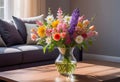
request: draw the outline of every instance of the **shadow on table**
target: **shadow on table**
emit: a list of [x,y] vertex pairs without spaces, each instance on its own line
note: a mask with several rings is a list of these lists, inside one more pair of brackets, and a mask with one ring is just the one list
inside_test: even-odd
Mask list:
[[16,81],[3,77],[0,76],[0,82],[16,82]]

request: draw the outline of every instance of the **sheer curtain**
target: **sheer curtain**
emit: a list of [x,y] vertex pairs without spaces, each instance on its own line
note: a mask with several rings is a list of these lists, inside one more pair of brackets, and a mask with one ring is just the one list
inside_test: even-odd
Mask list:
[[4,6],[5,4],[5,8],[4,13],[5,11],[4,18],[7,19],[11,19],[13,15],[18,17],[25,18],[30,17],[37,16],[41,14],[46,14],[46,0],[5,0]]
[[46,4],[46,0],[14,0],[14,16],[25,18],[30,17],[37,16],[41,14],[45,14],[45,10],[46,6],[45,8]]
[[7,19],[5,20],[10,19],[11,19],[14,11],[13,6],[14,8],[14,3],[13,5],[14,1],[15,0],[4,0],[4,19]]

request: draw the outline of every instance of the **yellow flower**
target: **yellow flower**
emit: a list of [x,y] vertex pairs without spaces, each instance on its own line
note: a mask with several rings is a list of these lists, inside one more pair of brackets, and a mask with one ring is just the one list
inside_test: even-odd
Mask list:
[[83,26],[81,22],[78,22],[77,26],[81,28],[83,28]]
[[59,22],[58,20],[52,22],[52,27],[55,28],[56,28]]
[[37,31],[38,35],[42,38],[45,37],[46,33],[46,27],[44,26],[40,26]]

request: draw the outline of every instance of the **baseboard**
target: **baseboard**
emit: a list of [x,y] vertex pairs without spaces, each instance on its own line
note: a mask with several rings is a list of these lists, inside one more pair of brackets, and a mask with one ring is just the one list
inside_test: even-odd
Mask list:
[[108,56],[97,54],[95,54],[83,53],[83,60],[87,60],[85,59],[89,60],[87,59],[91,60],[89,59],[96,60],[100,60],[107,61],[116,62],[120,63],[120,57]]

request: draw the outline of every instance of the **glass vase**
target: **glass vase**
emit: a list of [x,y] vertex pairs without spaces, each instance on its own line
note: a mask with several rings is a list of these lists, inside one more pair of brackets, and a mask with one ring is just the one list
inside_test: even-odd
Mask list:
[[76,59],[73,54],[74,48],[61,48],[59,47],[58,49],[60,53],[59,54],[59,55],[56,60],[55,62],[56,68],[57,66],[57,70],[61,75],[68,76],[69,76],[73,74],[76,68],[77,63]]

